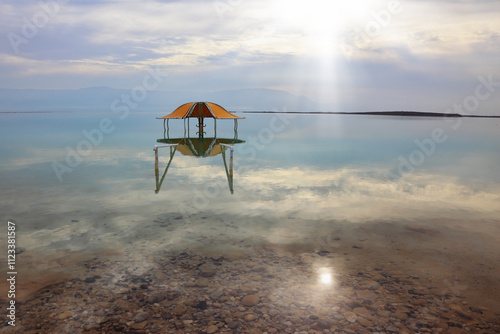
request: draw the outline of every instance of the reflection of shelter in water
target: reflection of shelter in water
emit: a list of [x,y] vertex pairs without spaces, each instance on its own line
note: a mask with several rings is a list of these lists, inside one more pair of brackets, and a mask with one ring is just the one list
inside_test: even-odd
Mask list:
[[[236,144],[243,143],[245,141],[234,138],[235,139],[219,138],[165,138],[156,140],[158,143],[171,144],[176,144],[176,149],[184,155],[191,156],[202,157],[215,156],[222,153],[223,149],[221,145],[230,146]],[[155,146],[161,147],[161,145],[157,145]]]
[[[230,192],[233,193],[233,158],[234,144],[244,143],[244,141],[236,138],[231,139],[221,138],[185,138],[168,138],[158,139],[157,142],[162,144],[154,146],[155,156],[155,168],[156,188],[155,193],[159,192],[175,154],[178,151],[184,155],[198,157],[204,157],[215,156],[221,154],[223,161],[229,186]],[[159,173],[158,148],[168,147],[170,151],[170,159],[160,180]],[[226,154],[228,148],[230,151],[229,164],[227,163]]]
[[188,134],[189,132],[189,118],[198,118],[198,129],[197,133],[201,139],[205,135],[204,128],[206,126],[204,123],[204,118],[214,118],[214,132],[216,132],[216,119],[233,119],[235,132],[237,131],[237,119],[243,119],[244,117],[237,116],[229,112],[219,105],[211,102],[190,102],[182,105],[175,109],[171,114],[156,118],[159,119],[163,119],[165,132],[168,134],[169,128],[169,119],[184,119],[184,127],[186,130],[186,120],[187,122]]

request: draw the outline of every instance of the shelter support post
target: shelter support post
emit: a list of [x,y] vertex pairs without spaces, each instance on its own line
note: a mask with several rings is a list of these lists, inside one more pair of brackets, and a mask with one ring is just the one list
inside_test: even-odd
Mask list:
[[[220,144],[221,148],[221,151],[225,168],[229,186],[229,188],[232,195],[234,193],[233,184],[233,157],[234,147],[230,145],[224,144]],[[225,151],[228,147],[230,151],[230,154],[229,169],[227,164],[226,159]]]
[[[155,175],[156,187],[155,191],[156,195],[159,192],[166,175],[171,164],[173,158],[176,152],[178,144],[168,144],[164,145],[155,145],[153,149],[155,153]],[[159,175],[159,169],[158,148],[162,148],[160,147],[169,147],[170,149],[170,158],[165,170],[160,180]]]
[[198,132],[199,138],[203,138],[204,134],[204,118],[202,117],[198,117]]
[[234,139],[237,140],[238,136],[238,126],[237,119],[234,119]]
[[155,177],[156,191],[158,191],[159,177],[159,168],[158,157],[158,153],[157,148],[154,149],[155,153]]

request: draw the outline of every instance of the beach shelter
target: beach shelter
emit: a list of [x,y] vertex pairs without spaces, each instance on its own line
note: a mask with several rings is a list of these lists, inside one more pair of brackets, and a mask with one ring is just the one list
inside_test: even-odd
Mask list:
[[188,120],[188,128],[189,126],[189,118],[198,118],[198,133],[200,137],[203,137],[204,131],[204,118],[214,118],[214,129],[216,129],[216,119],[234,119],[235,125],[235,131],[237,127],[237,119],[243,119],[244,117],[237,116],[229,112],[219,105],[211,102],[191,102],[181,105],[170,114],[156,119],[164,119],[164,128],[166,120],[168,128],[168,119],[181,119]]

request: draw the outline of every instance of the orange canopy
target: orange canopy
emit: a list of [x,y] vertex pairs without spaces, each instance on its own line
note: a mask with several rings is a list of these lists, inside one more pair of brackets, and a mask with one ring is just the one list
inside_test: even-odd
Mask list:
[[237,116],[231,113],[226,110],[221,106],[217,104],[209,102],[190,102],[180,106],[176,109],[170,114],[162,117],[158,117],[158,119],[182,119],[190,117],[195,117],[223,119],[241,119],[245,117]]

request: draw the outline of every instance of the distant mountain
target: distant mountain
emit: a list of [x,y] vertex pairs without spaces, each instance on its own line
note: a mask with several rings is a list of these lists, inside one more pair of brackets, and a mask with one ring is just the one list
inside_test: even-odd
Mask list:
[[320,111],[319,105],[313,101],[303,96],[298,96],[285,91],[266,89],[244,89],[207,92],[148,91],[146,98],[141,101],[134,100],[130,90],[116,89],[105,87],[92,87],[83,89],[61,90],[6,89],[0,89],[0,112],[43,111],[109,111],[113,102],[117,100],[123,106],[122,97],[130,96],[130,101],[137,104],[133,111],[160,111],[169,112],[184,103],[194,101],[207,101],[217,103],[229,110],[236,111],[250,110],[254,111]]

